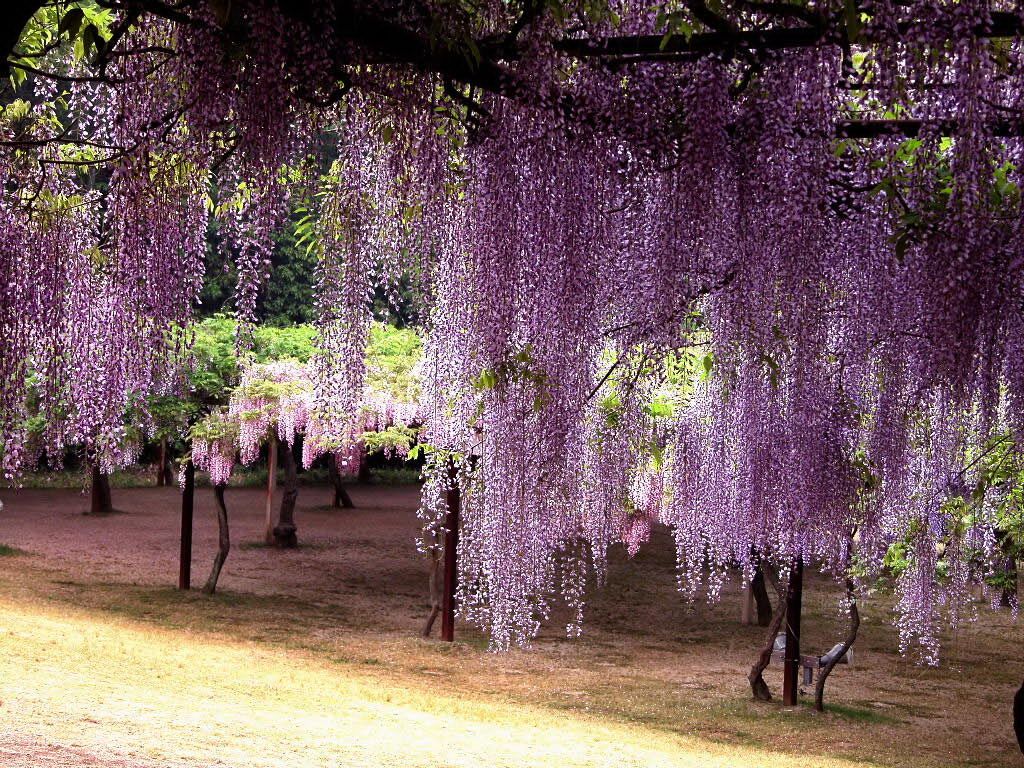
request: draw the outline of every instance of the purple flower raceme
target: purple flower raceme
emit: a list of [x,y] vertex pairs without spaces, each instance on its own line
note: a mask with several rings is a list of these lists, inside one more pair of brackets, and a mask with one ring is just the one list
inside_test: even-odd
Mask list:
[[[0,438],[5,472],[80,443],[108,468],[133,458],[125,417],[151,394],[173,390],[201,280],[207,229],[214,226],[237,262],[242,344],[269,264],[273,233],[300,201],[309,211],[318,263],[317,355],[303,372],[289,364],[249,373],[221,425],[193,437],[196,462],[226,479],[238,448],[247,462],[272,430],[288,444],[305,432],[310,461],[325,451],[353,463],[367,428],[423,421],[428,454],[421,514],[430,536],[443,528],[445,490],[458,482],[465,506],[459,555],[462,612],[489,630],[496,649],[530,641],[560,596],[573,608],[569,633],[579,632],[588,578],[604,578],[607,549],[622,542],[633,554],[660,520],[674,531],[683,591],[717,593],[734,564],[749,578],[760,561],[781,569],[797,558],[867,581],[887,569],[897,575],[900,646],[934,663],[940,621],[957,619],[995,539],[992,504],[962,513],[995,439],[1024,430],[1024,343],[1020,174],[1024,141],[1008,130],[1024,109],[1022,42],[979,34],[1012,4],[985,0],[871,0],[856,26],[831,2],[814,6],[836,27],[816,46],[701,56],[575,57],[566,52],[587,38],[702,29],[678,10],[614,1],[604,13],[542,14],[518,24],[505,4],[431,6],[430,15],[404,3],[357,2],[351,13],[384,17],[431,41],[479,39],[477,67],[459,68],[472,51],[411,52],[406,65],[350,36],[331,2],[308,2],[303,13],[266,0],[184,5],[171,20],[145,13],[95,62],[66,45],[48,47],[42,61],[58,78],[35,76],[0,115]],[[364,355],[375,287],[393,295],[403,279],[414,283],[428,335],[417,414],[366,397]],[[747,3],[721,2],[722,29],[807,24],[798,11],[782,22]],[[898,118],[909,136],[868,128]]]

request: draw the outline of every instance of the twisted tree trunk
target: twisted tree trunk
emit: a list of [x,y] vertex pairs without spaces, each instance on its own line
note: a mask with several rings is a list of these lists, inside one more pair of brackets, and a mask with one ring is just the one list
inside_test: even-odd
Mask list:
[[786,607],[785,592],[777,578],[773,578],[770,566],[767,572],[769,573],[768,580],[770,580],[777,593],[777,605],[768,627],[766,642],[748,676],[754,698],[761,701],[771,701],[772,699],[769,687],[763,678],[763,673],[770,662],[776,636],[783,624],[786,614]]
[[843,641],[841,649],[828,662],[819,672],[815,688],[815,711],[824,712],[823,698],[825,683],[834,668],[854,644],[859,630],[860,620],[852,579],[846,578],[846,590],[850,613],[850,624],[847,635]]
[[174,467],[173,453],[169,448],[164,466],[165,478],[165,485],[170,486],[174,486],[176,482]]
[[202,590],[206,594],[211,594],[215,592],[220,573],[229,553],[230,543],[227,511],[224,496],[225,485],[219,484],[214,486],[214,493],[218,509],[219,544],[210,575]]
[[328,466],[329,478],[334,490],[334,494],[332,506],[335,508],[353,508],[354,505],[345,487],[338,469],[335,457],[332,455],[328,457]]
[[90,514],[96,515],[107,514],[113,512],[111,492],[108,475],[102,472],[98,462],[93,462],[91,468],[91,493]]
[[1021,752],[1024,753],[1024,683],[1015,694],[1013,708],[1013,720],[1014,730]]
[[280,548],[293,548],[297,546],[297,530],[294,520],[294,514],[298,492],[297,468],[292,447],[283,442],[281,453],[285,467],[285,479],[278,521],[273,530],[274,545]]
[[166,438],[161,438],[159,445],[159,453],[157,469],[157,486],[161,487],[166,485],[165,480],[165,469],[167,446],[167,442]]
[[271,545],[275,543],[273,531],[273,504],[274,490],[276,486],[277,470],[278,461],[277,457],[278,441],[276,436],[272,436],[269,443],[268,452],[268,476],[265,505],[265,534],[264,539],[266,544]]
[[368,463],[368,456],[365,450],[361,449],[361,453],[359,459],[359,467],[357,473],[357,482],[360,484],[368,484],[371,478]]

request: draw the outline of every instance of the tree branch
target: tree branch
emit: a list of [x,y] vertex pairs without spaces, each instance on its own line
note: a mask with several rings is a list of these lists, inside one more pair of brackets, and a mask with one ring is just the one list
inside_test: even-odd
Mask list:
[[7,77],[10,72],[10,64],[8,60],[15,48],[25,27],[31,18],[44,4],[42,0],[11,0],[6,5],[7,22],[0,30],[0,50],[3,54],[0,64],[0,77]]

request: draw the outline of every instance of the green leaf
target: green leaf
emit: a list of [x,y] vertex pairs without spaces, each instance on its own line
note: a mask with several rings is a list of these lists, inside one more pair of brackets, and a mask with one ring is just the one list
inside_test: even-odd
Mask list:
[[713,355],[710,353],[706,353],[702,359],[702,370],[701,379],[706,380],[710,377],[714,362]]
[[75,7],[66,12],[60,22],[58,28],[58,34],[67,34],[69,38],[73,38],[77,36],[84,18],[84,11],[80,8]]
[[82,46],[82,57],[88,59],[91,55],[91,51],[98,51],[103,40],[96,26],[91,23],[84,28],[81,38]]
[[894,246],[895,255],[898,262],[902,263],[904,260],[908,249],[911,243],[911,239],[907,233],[901,233],[896,239]]

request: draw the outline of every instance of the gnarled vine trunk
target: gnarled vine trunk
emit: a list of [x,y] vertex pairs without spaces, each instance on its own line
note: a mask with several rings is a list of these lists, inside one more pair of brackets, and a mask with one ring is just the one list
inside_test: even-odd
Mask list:
[[[784,622],[786,614],[786,608],[785,591],[777,578],[770,575],[768,577],[777,594],[777,602],[775,611],[768,625],[768,631],[766,637],[766,642],[748,676],[754,698],[761,701],[771,701],[772,697],[768,686],[763,677],[763,673],[769,664],[774,646],[775,639]],[[772,571],[769,566],[768,573]]]
[[227,511],[224,495],[225,485],[219,484],[214,486],[214,493],[218,510],[218,528],[219,532],[218,547],[211,572],[202,590],[206,594],[214,594],[223,565],[229,555],[230,542]]
[[860,619],[853,582],[849,577],[846,581],[846,590],[849,607],[850,623],[848,631],[839,650],[819,672],[815,688],[815,710],[819,712],[824,711],[823,700],[824,688],[828,677],[839,662],[846,654],[854,644],[859,630]]
[[345,487],[334,456],[329,456],[327,461],[329,477],[333,487],[334,493],[332,506],[335,508],[353,508],[354,505]]
[[1014,696],[1013,713],[1013,722],[1014,730],[1021,752],[1024,753],[1024,682]]
[[113,512],[111,492],[108,475],[103,473],[98,463],[93,463],[91,467],[91,473],[90,514],[96,515],[105,514]]
[[286,443],[282,443],[280,452],[285,466],[285,479],[278,521],[273,530],[274,545],[281,548],[292,548],[297,546],[297,528],[294,521],[294,514],[298,492],[297,466],[292,448]]

